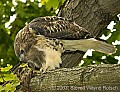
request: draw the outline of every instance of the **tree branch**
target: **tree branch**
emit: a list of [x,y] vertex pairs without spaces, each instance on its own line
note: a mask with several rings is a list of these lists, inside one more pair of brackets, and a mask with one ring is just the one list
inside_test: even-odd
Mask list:
[[114,64],[116,65],[105,64],[107,65],[102,64],[104,65],[92,65],[87,67],[75,68],[70,69],[70,68],[57,69],[54,71],[49,71],[44,74],[41,74],[37,73],[34,78],[31,79],[30,87],[32,91],[33,92],[55,92],[53,91],[61,92],[61,90],[66,92],[72,92],[76,90],[80,92],[91,92],[95,90],[95,92],[102,91],[107,92],[105,91],[110,92],[110,91],[119,92],[120,90],[120,65]]
[[95,37],[98,36],[98,35],[110,22],[119,12],[120,14],[120,0],[113,0],[115,1],[111,0],[67,0],[60,10],[58,14],[58,16],[61,16],[69,19],[74,21],[81,26],[85,28],[95,36]]

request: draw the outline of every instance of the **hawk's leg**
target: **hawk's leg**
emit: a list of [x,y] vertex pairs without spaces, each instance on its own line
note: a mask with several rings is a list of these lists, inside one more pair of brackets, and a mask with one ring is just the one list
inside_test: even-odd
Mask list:
[[21,84],[22,86],[21,87],[23,92],[31,92],[30,87],[29,89],[29,84],[33,74],[33,71],[31,70],[25,70],[25,71],[21,77]]
[[29,85],[30,81],[34,74],[33,75],[33,70],[32,70],[27,66],[29,65],[23,64],[18,64],[20,65],[14,68],[16,68],[14,72],[13,70],[13,72],[18,75],[16,76],[19,78],[20,82],[20,87],[18,87],[18,91],[19,89],[22,90],[22,92],[31,92],[30,87],[29,89]]

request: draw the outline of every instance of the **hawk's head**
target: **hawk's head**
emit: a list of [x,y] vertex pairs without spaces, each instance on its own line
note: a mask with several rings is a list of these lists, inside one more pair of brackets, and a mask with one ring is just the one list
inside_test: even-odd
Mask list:
[[[36,69],[40,69],[42,65],[45,60],[44,59],[45,55],[43,51],[42,51],[45,41],[45,37],[41,36],[37,36],[34,30],[32,30],[32,28],[27,27],[29,26],[25,26],[24,28],[17,33],[14,43],[14,50],[17,57],[18,57],[21,62],[23,62],[28,63],[31,68],[33,69],[38,68]],[[39,47],[39,51],[38,49]]]
[[31,31],[30,27],[29,29],[28,26],[26,26],[18,32],[15,39],[14,44],[14,48],[16,56],[21,60],[19,61],[24,61],[25,63],[25,56],[28,52],[32,45],[36,43],[35,36],[36,35],[32,32]]

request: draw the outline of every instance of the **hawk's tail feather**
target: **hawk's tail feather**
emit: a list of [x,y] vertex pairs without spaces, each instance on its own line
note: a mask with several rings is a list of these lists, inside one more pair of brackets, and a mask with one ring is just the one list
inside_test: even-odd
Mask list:
[[89,39],[75,40],[62,40],[62,42],[64,45],[64,49],[67,50],[74,50],[72,51],[78,50],[86,52],[88,49],[94,49],[96,51],[101,52],[107,54],[112,54],[116,52],[116,50],[115,46],[102,41],[97,40],[93,38],[91,38]]

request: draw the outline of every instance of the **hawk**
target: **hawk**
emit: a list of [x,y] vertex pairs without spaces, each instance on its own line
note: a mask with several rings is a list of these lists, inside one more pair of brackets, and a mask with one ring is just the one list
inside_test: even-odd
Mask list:
[[115,53],[116,49],[114,46],[105,42],[97,40],[94,38],[92,36],[85,28],[81,27],[74,22],[69,20],[62,17],[52,16],[45,16],[47,17],[42,17],[36,18],[33,20],[17,33],[16,38],[15,36],[14,47],[15,53],[16,55],[20,60],[22,62],[28,63],[30,67],[34,69],[37,68],[43,71],[49,70],[51,69],[55,69],[56,67],[60,67],[61,62],[62,64],[61,55],[62,53],[68,50],[72,51],[76,51],[77,50],[85,52],[89,49],[93,49],[100,52],[107,54],[110,54]]

